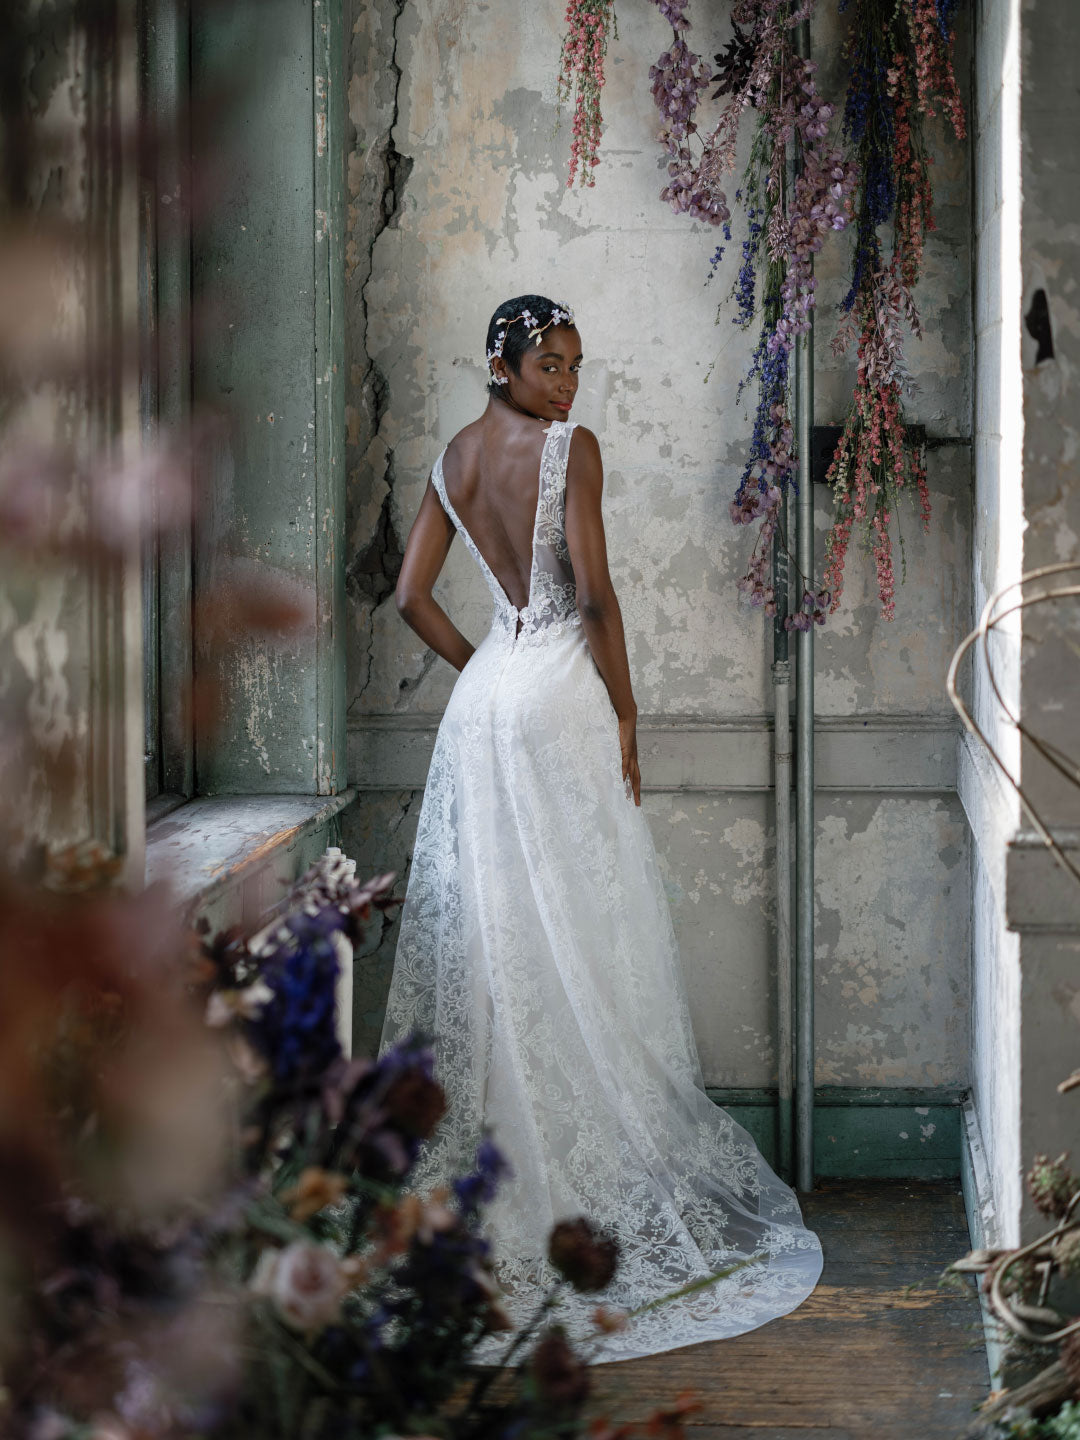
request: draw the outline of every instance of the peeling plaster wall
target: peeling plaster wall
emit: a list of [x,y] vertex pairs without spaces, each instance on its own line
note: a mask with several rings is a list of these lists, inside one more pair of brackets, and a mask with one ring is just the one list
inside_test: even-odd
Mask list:
[[[350,114],[355,133],[349,165],[349,550],[351,747],[361,747],[372,723],[435,727],[456,677],[402,625],[391,600],[401,552],[435,455],[484,404],[483,332],[492,309],[505,295],[540,289],[575,305],[587,352],[575,417],[598,433],[606,464],[605,519],[639,707],[677,741],[681,727],[767,727],[770,645],[760,614],[737,608],[733,583],[746,561],[746,536],[731,526],[726,507],[743,464],[751,417],[734,399],[753,342],[715,308],[730,287],[732,255],[707,293],[701,287],[718,234],[674,216],[656,198],[662,182],[647,72],[671,32],[650,5],[624,6],[609,57],[604,155],[594,190],[566,191],[569,115],[553,137],[562,5],[465,6],[458,0],[353,0]],[[844,1085],[961,1085],[967,1078],[969,856],[959,809],[918,751],[903,796],[864,773],[859,794],[822,794],[819,813],[819,1082]],[[936,520],[929,538],[905,515],[908,578],[892,626],[880,622],[868,569],[854,550],[844,608],[819,640],[816,697],[823,717],[874,716],[908,743],[914,719],[948,721],[944,671],[969,618],[971,341],[968,159],[962,149],[937,146],[938,231],[929,244],[922,302],[928,336],[911,355],[922,389],[911,411],[943,445],[928,457]],[[775,1084],[772,799],[721,756],[677,791],[651,792],[645,803],[666,876],[709,1083],[746,1086]],[[406,868],[420,792],[379,788],[377,775],[343,819],[343,843],[373,868]],[[436,592],[466,633],[477,640],[489,626],[490,598],[461,546],[454,546]],[[396,937],[391,924],[358,970],[358,1036],[375,1040]],[[818,423],[842,421],[852,365],[830,357],[828,321],[818,347]],[[695,13],[695,48],[710,56],[729,36],[725,4]],[[845,261],[839,250],[821,269],[822,314],[840,297]],[[838,62],[831,14],[814,36],[827,86]],[[828,526],[828,495],[815,495],[819,534]]]
[[[967,859],[963,816],[953,796],[934,799],[866,794],[820,796],[817,817],[816,999],[815,1003],[816,1083],[820,1085],[889,1086],[959,1086],[966,1080],[968,998],[966,980],[966,950]],[[775,1085],[776,984],[773,936],[776,885],[771,796],[682,792],[647,796],[645,800],[685,961],[702,1062],[709,1083],[720,1087]],[[917,912],[906,903],[913,892],[923,897]]]

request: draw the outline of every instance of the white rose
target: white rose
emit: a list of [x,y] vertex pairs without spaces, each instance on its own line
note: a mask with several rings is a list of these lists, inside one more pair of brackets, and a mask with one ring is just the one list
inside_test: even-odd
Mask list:
[[340,1258],[328,1248],[307,1241],[295,1241],[284,1249],[264,1251],[249,1284],[253,1292],[270,1298],[285,1322],[299,1331],[310,1333],[321,1329],[339,1319],[342,1295],[355,1283],[343,1272]]

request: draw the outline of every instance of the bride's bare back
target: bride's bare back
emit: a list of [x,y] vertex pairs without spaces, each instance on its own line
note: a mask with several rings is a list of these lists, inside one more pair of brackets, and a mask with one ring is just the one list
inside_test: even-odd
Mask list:
[[533,418],[516,415],[500,406],[493,415],[482,417],[463,429],[451,442],[443,458],[443,474],[449,500],[512,604],[521,609],[528,603],[532,552],[532,537],[537,504],[539,465],[547,430]]

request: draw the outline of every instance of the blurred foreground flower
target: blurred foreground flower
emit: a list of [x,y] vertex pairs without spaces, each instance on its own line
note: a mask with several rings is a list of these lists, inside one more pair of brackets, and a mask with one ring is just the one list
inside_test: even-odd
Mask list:
[[[426,1196],[408,1188],[414,1163],[446,1108],[430,1043],[416,1036],[373,1060],[348,1058],[340,1050],[334,1012],[341,937],[356,938],[369,915],[392,904],[389,875],[362,885],[327,857],[304,876],[294,904],[257,935],[182,936],[162,894],[103,897],[87,891],[88,865],[68,866],[78,897],[5,891],[0,912],[6,959],[0,974],[0,1162],[21,1182],[0,1189],[0,1264],[11,1300],[0,1314],[0,1424],[18,1440],[182,1440],[287,1440],[394,1432],[461,1440],[512,1434],[520,1439],[582,1436],[594,1349],[633,1318],[598,1307],[592,1347],[579,1352],[550,1314],[566,1284],[585,1293],[604,1289],[617,1271],[618,1243],[585,1217],[563,1220],[552,1231],[548,1256],[561,1277],[531,1322],[508,1338],[502,1360],[462,1392],[479,1344],[514,1327],[495,1277],[482,1215],[510,1168],[492,1136],[482,1135],[470,1170]],[[679,1406],[650,1420],[647,1433],[675,1436]]]
[[552,1326],[541,1337],[536,1346],[530,1366],[530,1375],[540,1399],[557,1412],[579,1411],[588,1398],[590,1391],[589,1371],[587,1367],[573,1350],[561,1326]]
[[340,1319],[342,1298],[364,1273],[357,1266],[344,1262],[329,1248],[306,1241],[296,1241],[282,1250],[263,1251],[250,1282],[252,1292],[270,1298],[286,1323],[296,1329],[311,1335]]
[[549,1258],[555,1270],[579,1292],[588,1293],[604,1289],[614,1277],[618,1265],[619,1247],[614,1237],[604,1234],[586,1217],[558,1222],[551,1232],[549,1243]]
[[[166,895],[156,888],[134,897],[94,891],[92,859],[84,853],[52,875],[53,893],[0,880],[0,1170],[0,1274],[8,1304],[0,1307],[0,1369],[8,1432],[33,1434],[55,1416],[116,1412],[147,1388],[132,1377],[153,1375],[160,1434],[233,1385],[233,1305],[216,1300],[217,1285],[202,1263],[199,1227],[191,1221],[219,1192],[227,1174],[227,1111],[221,1100],[226,1068],[219,1048],[178,984],[186,942]],[[112,872],[107,863],[96,873],[108,883]],[[62,893],[67,878],[76,893]]]

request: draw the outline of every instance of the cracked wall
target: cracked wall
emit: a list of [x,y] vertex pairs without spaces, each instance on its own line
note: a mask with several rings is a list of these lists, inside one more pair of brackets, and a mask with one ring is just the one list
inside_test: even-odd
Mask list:
[[[437,452],[484,405],[484,332],[490,311],[504,296],[538,289],[574,305],[587,351],[575,417],[598,434],[605,460],[605,519],[640,711],[677,734],[679,727],[767,726],[770,645],[760,614],[738,608],[733,584],[746,561],[746,535],[732,528],[726,509],[743,464],[751,417],[734,399],[754,341],[715,309],[730,285],[739,238],[708,293],[702,287],[717,234],[673,215],[656,198],[662,182],[647,70],[671,34],[652,6],[623,6],[609,55],[603,157],[594,190],[566,190],[569,114],[556,134],[555,81],[564,8],[559,4],[466,5],[460,0],[354,0],[352,16],[349,286],[349,699],[352,748],[364,746],[368,725],[436,726],[455,674],[422,647],[397,615],[391,594],[406,536]],[[853,1085],[952,1085],[964,1083],[968,992],[968,853],[956,806],[915,746],[909,793],[898,799],[872,771],[859,777],[859,795],[823,794],[819,822],[819,1081]],[[969,155],[932,127],[938,216],[920,296],[928,337],[910,353],[921,388],[910,413],[941,444],[928,455],[935,519],[929,538],[906,516],[907,579],[891,626],[879,619],[870,569],[854,550],[844,608],[818,640],[817,703],[824,717],[870,716],[910,739],[914,722],[950,719],[943,677],[970,615],[970,353]],[[686,790],[650,793],[646,807],[664,866],[710,1083],[753,1086],[775,1083],[771,797],[750,791],[736,769],[719,762]],[[345,843],[370,856],[371,868],[406,868],[419,793],[378,787],[377,776],[344,820]],[[477,640],[489,626],[490,597],[460,545],[454,546],[435,592],[467,635]],[[376,1038],[396,933],[392,925],[364,959],[358,1033]],[[829,354],[827,329],[817,349],[818,423],[840,423],[854,374]],[[728,37],[726,2],[694,14],[696,48],[710,56]],[[820,268],[822,316],[841,295],[847,252],[834,246]],[[835,83],[838,38],[831,15],[816,27],[814,43],[826,88]],[[828,525],[828,495],[815,495],[819,537]]]

